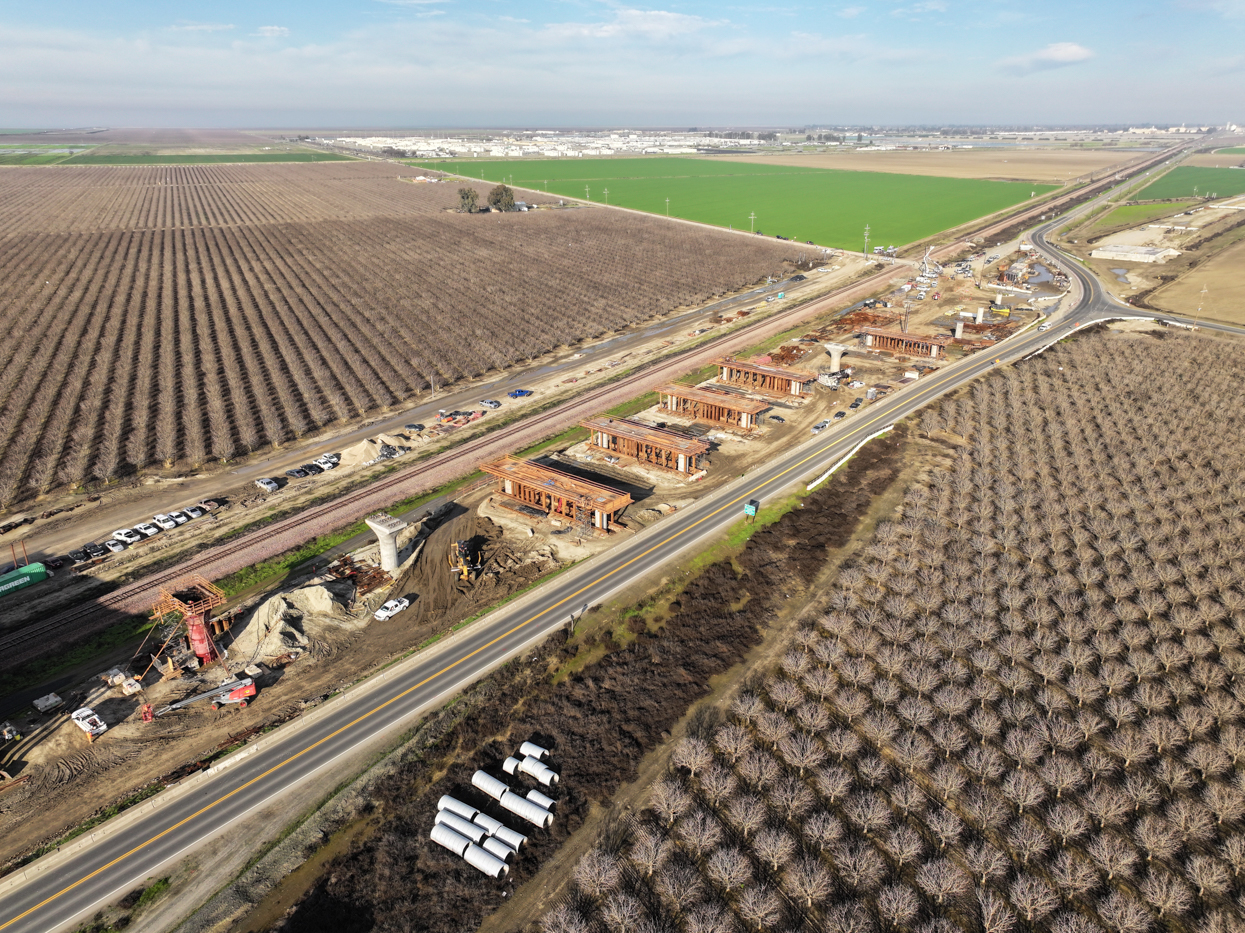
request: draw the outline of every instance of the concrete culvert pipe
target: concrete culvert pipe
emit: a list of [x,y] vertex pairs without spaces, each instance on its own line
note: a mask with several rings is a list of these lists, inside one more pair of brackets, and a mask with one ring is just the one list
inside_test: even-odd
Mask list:
[[481,770],[477,770],[473,775],[471,780],[473,785],[492,798],[500,800],[503,795],[511,789],[503,782],[489,775]]
[[498,858],[506,862],[510,862],[516,855],[516,851],[495,837],[489,836],[484,839],[481,845],[488,852]]
[[480,844],[487,834],[483,828],[449,811],[443,810],[436,813],[435,822],[448,827],[460,835],[468,839],[475,844]]
[[555,786],[559,779],[559,775],[533,757],[525,757],[518,765],[518,770],[529,775],[540,783],[546,786]]
[[515,775],[521,763],[520,760],[514,757],[507,757],[503,763],[502,768],[507,774]]
[[471,844],[470,840],[462,836],[445,825],[438,822],[433,828],[430,835],[431,840],[447,849],[460,858]]
[[536,790],[531,790],[525,795],[528,800],[545,809],[552,812],[556,807],[557,801]]
[[490,835],[497,835],[497,831],[505,825],[502,822],[484,813],[479,812],[472,818],[472,822],[484,829]]
[[513,849],[518,850],[527,842],[527,837],[508,827],[503,825],[495,832],[492,835]]
[[528,800],[509,791],[499,801],[501,806],[540,828],[547,829],[552,821],[552,814]]
[[437,806],[438,810],[446,810],[456,814],[467,820],[472,820],[479,811],[473,807],[448,795],[444,795],[439,800]]
[[531,742],[524,742],[519,749],[519,754],[525,757],[529,756],[535,758],[539,761],[544,762],[550,755],[550,751]]
[[505,861],[501,860],[477,845],[469,845],[463,857],[466,862],[485,874],[495,879],[503,877],[508,874],[509,868]]

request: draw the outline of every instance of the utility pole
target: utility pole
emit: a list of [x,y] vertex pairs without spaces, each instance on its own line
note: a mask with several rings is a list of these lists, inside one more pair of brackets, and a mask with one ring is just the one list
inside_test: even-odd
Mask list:
[[589,186],[585,185],[585,198],[586,200],[590,200],[589,190]]
[[604,188],[604,201],[608,206],[608,188]]
[[866,257],[869,255],[868,250],[868,245],[870,229],[870,226],[867,224],[864,231],[864,248],[863,253]]
[[1207,294],[1208,290],[1206,285],[1204,284],[1200,294],[1199,303],[1195,317],[1195,318],[1200,328],[1200,319],[1203,308],[1205,295]]
[[750,232],[754,232],[754,224],[756,216],[754,211],[749,214],[750,226]]
[[666,200],[666,209],[667,217],[669,217],[669,206],[670,198],[668,197],[664,200]]

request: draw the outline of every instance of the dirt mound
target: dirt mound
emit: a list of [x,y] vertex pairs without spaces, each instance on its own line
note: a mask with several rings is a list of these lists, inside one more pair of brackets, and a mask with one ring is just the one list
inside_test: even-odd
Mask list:
[[340,466],[349,467],[365,465],[394,456],[389,450],[396,451],[398,455],[408,452],[416,446],[416,440],[404,434],[387,434],[383,433],[374,438],[368,438],[349,447],[341,454]]
[[271,597],[258,606],[230,646],[232,658],[253,661],[275,658],[293,651],[302,651],[337,634],[365,626],[367,620],[355,617],[345,608],[354,596],[354,586],[347,581],[334,581],[321,585],[305,587]]

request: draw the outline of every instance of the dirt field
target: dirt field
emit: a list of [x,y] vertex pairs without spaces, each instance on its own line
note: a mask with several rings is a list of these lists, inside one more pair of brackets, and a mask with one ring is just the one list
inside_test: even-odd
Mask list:
[[320,165],[37,168],[0,169],[0,209],[7,221],[0,247],[0,286],[6,293],[4,322],[13,335],[0,354],[0,506],[87,479],[115,480],[149,467],[196,467],[287,443],[317,429],[384,409],[429,388],[470,378],[721,295],[780,271],[795,246],[595,207],[474,216],[446,212],[457,203],[456,185],[415,184],[397,179],[393,165],[334,163]]
[[[1245,239],[1215,256],[1169,285],[1164,286],[1152,293],[1149,299],[1154,305],[1180,314],[1193,315],[1201,308],[1200,317],[1235,324],[1245,324],[1245,249]],[[1207,293],[1201,294],[1204,286]]]
[[939,151],[906,150],[871,152],[848,151],[824,153],[801,153],[790,155],[749,155],[714,157],[726,161],[754,162],[767,164],[940,176],[945,177],[1032,181],[1039,183],[1063,183],[1084,174],[1136,159],[1140,153],[1124,151],[1064,149],[1040,150],[982,149]]
[[1239,153],[1218,152],[1214,153],[1201,153],[1190,156],[1182,160],[1180,164],[1203,167],[1223,168],[1245,164],[1245,154]]

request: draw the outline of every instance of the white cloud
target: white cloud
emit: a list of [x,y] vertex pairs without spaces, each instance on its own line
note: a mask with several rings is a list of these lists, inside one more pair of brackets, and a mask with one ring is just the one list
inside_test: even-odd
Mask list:
[[595,23],[549,23],[544,32],[554,39],[641,39],[651,41],[662,41],[693,34],[713,26],[722,24],[718,21],[710,21],[698,16],[656,10],[616,9],[611,20]]
[[838,10],[837,15],[843,18],[856,18],[860,13],[864,12],[866,8],[861,6],[852,6]]
[[1001,60],[997,64],[1001,69],[1010,73],[1023,75],[1039,71],[1059,68],[1083,62],[1095,56],[1090,49],[1073,42],[1058,42],[1034,52]]
[[281,26],[260,26],[255,33],[250,34],[257,37],[274,38],[286,37],[290,35],[289,28]]
[[911,18],[917,18],[925,15],[946,13],[946,3],[941,0],[920,0],[922,1],[903,7],[899,7],[892,11],[892,16]]
[[237,27],[233,24],[200,23],[188,22],[180,22],[167,28],[173,31],[186,32],[212,32],[232,30]]
[[449,2],[451,0],[376,0],[376,2],[397,6],[411,6],[415,7],[441,4]]

